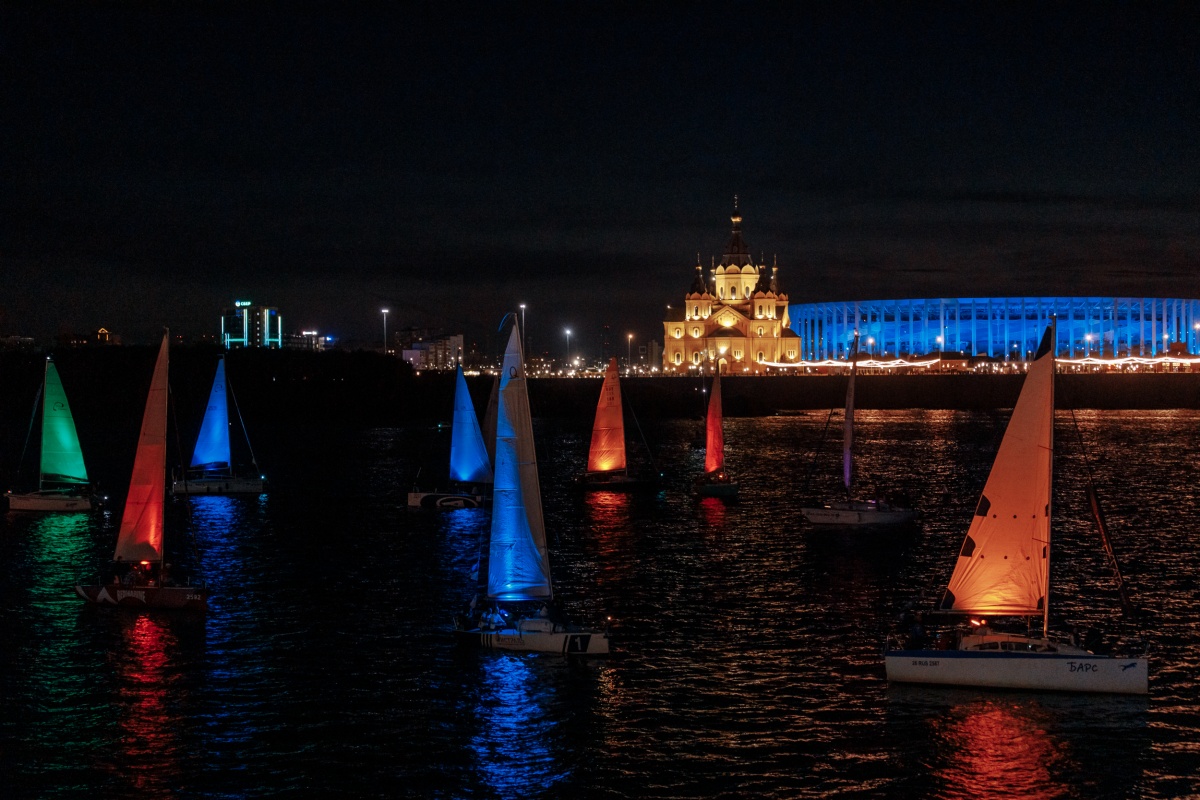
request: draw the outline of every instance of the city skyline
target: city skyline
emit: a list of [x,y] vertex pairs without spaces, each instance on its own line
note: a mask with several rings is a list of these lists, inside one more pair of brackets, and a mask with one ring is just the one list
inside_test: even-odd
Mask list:
[[736,194],[755,261],[775,262],[792,303],[930,296],[1094,295],[1195,297],[1200,247],[1200,147],[1195,140],[1198,28],[1177,9],[1062,4],[1035,10],[948,4],[839,10],[752,3],[736,7],[472,6],[460,14],[425,6],[401,17],[384,9],[184,4],[170,8],[1,11],[0,76],[13,121],[0,134],[7,162],[1,193],[0,263],[12,286],[0,302],[0,331],[45,337],[106,327],[134,337],[163,326],[204,333],[235,298],[278,307],[293,326],[369,342],[381,331],[381,308],[390,309],[389,325],[457,329],[485,347],[505,313],[525,303],[533,346],[554,354],[608,326],[618,355],[627,336],[661,339],[662,310],[685,293],[696,264],[720,258]]

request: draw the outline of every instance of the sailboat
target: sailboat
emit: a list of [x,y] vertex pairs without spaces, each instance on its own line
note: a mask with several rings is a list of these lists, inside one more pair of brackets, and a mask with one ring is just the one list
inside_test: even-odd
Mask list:
[[77,594],[90,603],[146,608],[206,610],[207,590],[203,584],[189,585],[164,560],[164,519],[166,464],[168,396],[168,336],[164,335],[157,358],[142,422],[129,490],[119,529],[113,563],[90,584],[80,582],[75,585]]
[[[483,490],[490,489],[493,479],[491,460],[466,382],[461,363],[456,369],[456,377],[450,451],[449,478],[452,486],[462,487],[461,490],[439,491],[422,491],[414,487],[408,494],[408,506],[424,508],[447,508],[480,507],[486,503],[487,496]],[[490,405],[487,414],[494,413]]]
[[882,496],[869,499],[855,499],[854,494],[854,412],[859,336],[856,330],[851,349],[851,370],[846,392],[843,446],[843,482],[847,498],[832,501],[821,507],[805,507],[800,511],[807,521],[818,526],[870,527],[897,525],[912,522],[917,516],[916,512]]
[[630,491],[654,485],[656,481],[642,478],[630,473],[627,460],[623,408],[617,359],[612,357],[606,370],[595,415],[586,471],[575,480],[582,488],[610,491]]
[[[7,492],[10,511],[48,511],[75,512],[93,509],[99,504],[99,499],[91,490],[74,421],[60,377],[53,360],[46,358],[42,389],[39,393],[41,402],[41,441],[38,490],[30,492]],[[34,421],[37,421],[37,401],[35,400]]]
[[[958,624],[931,640],[922,623],[904,644],[893,638],[885,655],[887,679],[895,682],[1104,693],[1144,694],[1148,693],[1148,665],[1145,657],[1120,657],[1092,652],[1076,638],[1051,636],[1049,632],[1054,396],[1054,325],[1044,335],[1012,413],[937,614],[951,616]],[[994,632],[987,618],[1025,618],[1025,632]],[[1041,618],[1041,632],[1035,632],[1035,619]]]
[[[215,494],[261,494],[264,490],[265,476],[260,473],[252,449],[249,451],[254,474],[238,474],[232,463],[226,377],[224,356],[219,356],[206,410],[193,452],[189,468],[182,479],[172,480],[172,493],[176,495]],[[239,409],[238,417],[249,450],[249,439]]]
[[610,651],[608,631],[588,629],[561,620],[551,609],[553,591],[521,341],[514,324],[503,360],[499,389],[492,517],[487,550],[486,581],[483,595],[473,600],[468,613],[454,617],[456,635],[465,641],[494,649],[602,656]]
[[706,417],[706,433],[705,472],[695,480],[695,490],[701,496],[724,497],[737,497],[739,487],[726,470],[724,462],[724,443],[722,401],[719,371],[713,381]]

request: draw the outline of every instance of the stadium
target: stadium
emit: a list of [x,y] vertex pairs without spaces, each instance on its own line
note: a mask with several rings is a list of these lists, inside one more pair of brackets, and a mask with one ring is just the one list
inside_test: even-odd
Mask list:
[[860,351],[877,359],[911,358],[948,352],[1008,361],[1031,358],[1047,325],[1056,318],[1059,358],[1153,358],[1171,355],[1179,356],[1200,354],[1200,300],[1167,298],[1076,297],[1007,297],[912,299],[789,304],[790,328],[800,337],[802,362],[847,358],[855,329],[860,333]]

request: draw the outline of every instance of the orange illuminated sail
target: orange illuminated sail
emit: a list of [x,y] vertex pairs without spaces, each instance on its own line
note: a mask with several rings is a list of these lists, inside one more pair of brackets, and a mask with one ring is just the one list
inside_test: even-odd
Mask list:
[[125,561],[161,561],[162,555],[165,484],[168,387],[168,336],[164,335],[157,359],[143,418],[130,486],[119,530],[115,559]]
[[1002,615],[1045,615],[1049,572],[1054,393],[1054,327],[1048,328],[1023,384],[941,605],[943,609],[975,614]]
[[617,360],[614,356],[607,368],[597,408],[589,453],[587,469],[588,473],[620,471],[626,469],[626,455],[622,405],[618,373]]
[[721,392],[720,387],[720,377],[719,373],[714,377],[707,413],[705,471],[709,473],[724,469],[724,456],[723,449],[724,445]]

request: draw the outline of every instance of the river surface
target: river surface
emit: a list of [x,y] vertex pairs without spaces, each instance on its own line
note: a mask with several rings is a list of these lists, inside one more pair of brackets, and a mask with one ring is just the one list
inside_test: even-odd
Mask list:
[[255,498],[198,497],[169,503],[168,534],[177,561],[199,560],[213,592],[206,617],[85,608],[70,586],[83,567],[112,553],[122,496],[94,515],[0,515],[0,796],[22,798],[219,798],[306,797],[555,798],[696,797],[1107,798],[1196,796],[1200,743],[1200,549],[1197,545],[1200,411],[1059,412],[1057,422],[1053,619],[1118,629],[1118,602],[1080,491],[1088,464],[1106,500],[1109,523],[1136,602],[1153,613],[1134,630],[1152,643],[1149,698],[888,686],[880,654],[885,628],[905,606],[930,607],[945,586],[1008,412],[859,411],[860,473],[866,481],[906,490],[924,514],[920,524],[896,534],[819,533],[801,521],[800,506],[836,494],[841,477],[840,412],[727,420],[727,464],[743,484],[739,502],[695,501],[686,489],[704,462],[698,421],[656,422],[644,430],[667,487],[652,495],[575,494],[569,480],[584,464],[590,421],[534,420],[557,600],[579,622],[614,617],[614,654],[607,660],[480,652],[453,645],[449,618],[473,593],[467,576],[488,523],[487,510],[408,511],[404,496],[415,476],[443,473],[449,432],[431,427],[296,431],[255,446],[272,482],[270,494]]

